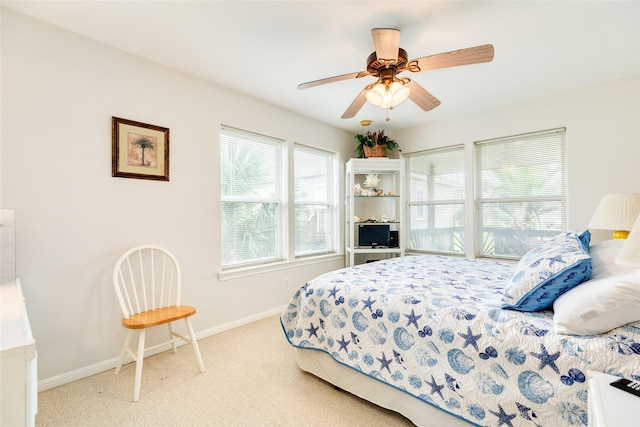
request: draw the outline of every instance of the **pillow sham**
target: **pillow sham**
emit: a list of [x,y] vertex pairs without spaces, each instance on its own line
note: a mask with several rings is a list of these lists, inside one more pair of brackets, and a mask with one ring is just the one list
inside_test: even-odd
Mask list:
[[556,298],[575,286],[590,278],[592,270],[592,264],[588,246],[591,234],[587,231],[580,233],[572,231],[561,233],[524,255],[517,265],[514,273],[505,288],[501,307],[523,311],[538,311],[551,306]]
[[562,295],[555,300],[553,304],[554,313],[553,320],[556,333],[574,335],[594,335],[603,333],[632,322],[640,321],[640,270],[613,264],[608,272],[585,282]]

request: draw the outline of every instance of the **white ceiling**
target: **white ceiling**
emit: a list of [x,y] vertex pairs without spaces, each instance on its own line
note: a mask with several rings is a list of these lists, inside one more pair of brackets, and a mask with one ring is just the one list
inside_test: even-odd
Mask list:
[[[634,1],[310,1],[3,1],[2,5],[104,43],[349,131],[358,132],[362,118],[372,120],[371,128],[400,129],[475,111],[504,105],[596,83],[640,74],[640,1]],[[344,81],[302,90],[297,89],[298,83],[365,70],[367,56],[374,50],[370,30],[378,26],[401,29],[401,47],[407,51],[410,59],[488,43],[495,46],[495,57],[492,62],[411,74],[412,78],[443,102],[440,107],[425,113],[408,99],[390,112],[391,121],[385,123],[386,111],[366,104],[353,119],[340,119],[341,115],[354,98],[374,77]]]

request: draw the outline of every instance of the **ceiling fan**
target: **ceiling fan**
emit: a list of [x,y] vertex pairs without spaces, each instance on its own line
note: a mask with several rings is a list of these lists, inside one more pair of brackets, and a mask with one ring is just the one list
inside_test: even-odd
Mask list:
[[378,79],[364,88],[357,96],[341,117],[346,118],[351,118],[355,116],[367,100],[373,104],[389,110],[407,98],[407,97],[426,112],[440,105],[440,101],[420,85],[408,77],[397,77],[403,71],[417,72],[492,61],[494,54],[494,49],[492,45],[488,44],[427,56],[409,61],[407,52],[399,47],[400,39],[400,30],[388,28],[373,28],[372,33],[375,49],[368,57],[366,71],[355,72],[298,84],[298,90],[354,78],[361,78],[367,76],[373,76]]

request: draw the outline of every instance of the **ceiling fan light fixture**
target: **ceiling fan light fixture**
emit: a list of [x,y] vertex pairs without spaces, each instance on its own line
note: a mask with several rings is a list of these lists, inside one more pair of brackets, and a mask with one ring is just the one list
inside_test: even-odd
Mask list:
[[405,100],[409,96],[410,90],[404,85],[399,82],[395,81],[388,85],[388,86],[383,83],[376,84],[373,88],[366,92],[366,99],[372,104],[381,108],[387,109],[391,109]]

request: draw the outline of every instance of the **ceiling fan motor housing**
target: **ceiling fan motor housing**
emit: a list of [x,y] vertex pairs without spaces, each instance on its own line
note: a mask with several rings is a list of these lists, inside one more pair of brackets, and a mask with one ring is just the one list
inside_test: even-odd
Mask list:
[[381,70],[387,68],[392,68],[395,70],[402,68],[407,64],[408,60],[408,54],[404,49],[400,48],[398,50],[398,56],[395,61],[383,60],[378,60],[377,56],[375,51],[368,56],[367,63],[367,71],[374,75],[378,75]]

